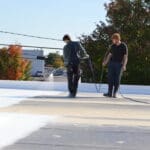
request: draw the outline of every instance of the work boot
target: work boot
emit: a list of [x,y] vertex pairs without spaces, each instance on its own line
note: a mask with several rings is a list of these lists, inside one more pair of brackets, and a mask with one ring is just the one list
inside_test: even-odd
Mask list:
[[68,97],[69,98],[75,98],[76,96],[72,93],[70,93]]
[[108,93],[104,93],[103,96],[108,97],[112,97],[112,95]]
[[117,94],[115,92],[113,95],[113,98],[117,98]]

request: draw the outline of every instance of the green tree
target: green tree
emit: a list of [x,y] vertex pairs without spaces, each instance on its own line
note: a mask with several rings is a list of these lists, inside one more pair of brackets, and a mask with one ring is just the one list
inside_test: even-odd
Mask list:
[[56,53],[50,53],[46,59],[46,66],[51,66],[55,68],[63,67],[64,66],[63,61],[63,57],[60,55]]
[[[129,48],[129,58],[128,69],[126,73],[124,74],[123,83],[138,84],[150,84],[150,49],[149,51],[150,43],[150,2],[145,0],[111,0],[110,3],[104,5],[107,11],[107,24],[106,24],[102,22],[99,23],[96,28],[91,35],[87,36],[85,36],[85,35],[81,37],[81,41],[85,46],[89,53],[93,59],[94,64],[95,68],[95,72],[97,81],[98,81],[101,67],[100,66],[101,63],[103,58],[102,57],[111,43],[110,39],[111,35],[115,32],[119,32],[122,36],[122,40],[127,43],[127,44]],[[105,71],[104,78],[104,82],[106,79],[106,73]],[[88,81],[88,78],[83,79]]]

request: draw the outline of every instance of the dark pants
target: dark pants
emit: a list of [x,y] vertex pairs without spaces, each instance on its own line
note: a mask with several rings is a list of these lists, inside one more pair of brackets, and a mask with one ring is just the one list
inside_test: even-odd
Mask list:
[[116,94],[118,91],[120,84],[121,77],[122,71],[122,64],[120,63],[114,62],[110,62],[108,68],[108,82],[109,86],[108,87],[108,93],[111,97],[112,94]]
[[80,69],[79,65],[68,65],[67,69],[68,83],[68,87],[70,94],[74,95],[75,96],[77,92],[78,87],[78,83],[80,76]]

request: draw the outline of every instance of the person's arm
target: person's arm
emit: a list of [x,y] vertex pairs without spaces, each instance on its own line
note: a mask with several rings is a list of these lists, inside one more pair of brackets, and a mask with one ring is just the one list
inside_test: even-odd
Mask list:
[[113,54],[109,53],[106,58],[103,62],[103,66],[106,66],[109,62],[112,56],[112,55]]
[[126,71],[126,67],[128,62],[128,48],[126,44],[125,47],[125,54],[123,58],[123,66],[122,67],[123,71]]
[[123,68],[122,66],[123,71],[126,71],[126,67],[128,62],[128,55],[126,55],[128,54],[124,55],[123,62]]
[[86,51],[84,47],[79,43],[78,44],[79,56],[82,60],[83,59],[89,58],[89,56]]
[[68,52],[66,47],[64,47],[63,52],[64,64],[66,67],[68,64]]

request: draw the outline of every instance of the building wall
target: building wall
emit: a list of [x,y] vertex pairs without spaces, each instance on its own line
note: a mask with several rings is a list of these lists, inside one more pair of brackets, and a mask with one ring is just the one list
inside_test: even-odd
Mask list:
[[44,54],[43,50],[23,50],[23,56],[26,60],[27,59],[31,61],[31,67],[32,65],[31,72],[32,76],[35,76],[38,71],[42,72],[44,75],[44,70],[45,62],[46,61],[37,59],[37,56],[44,56]]

